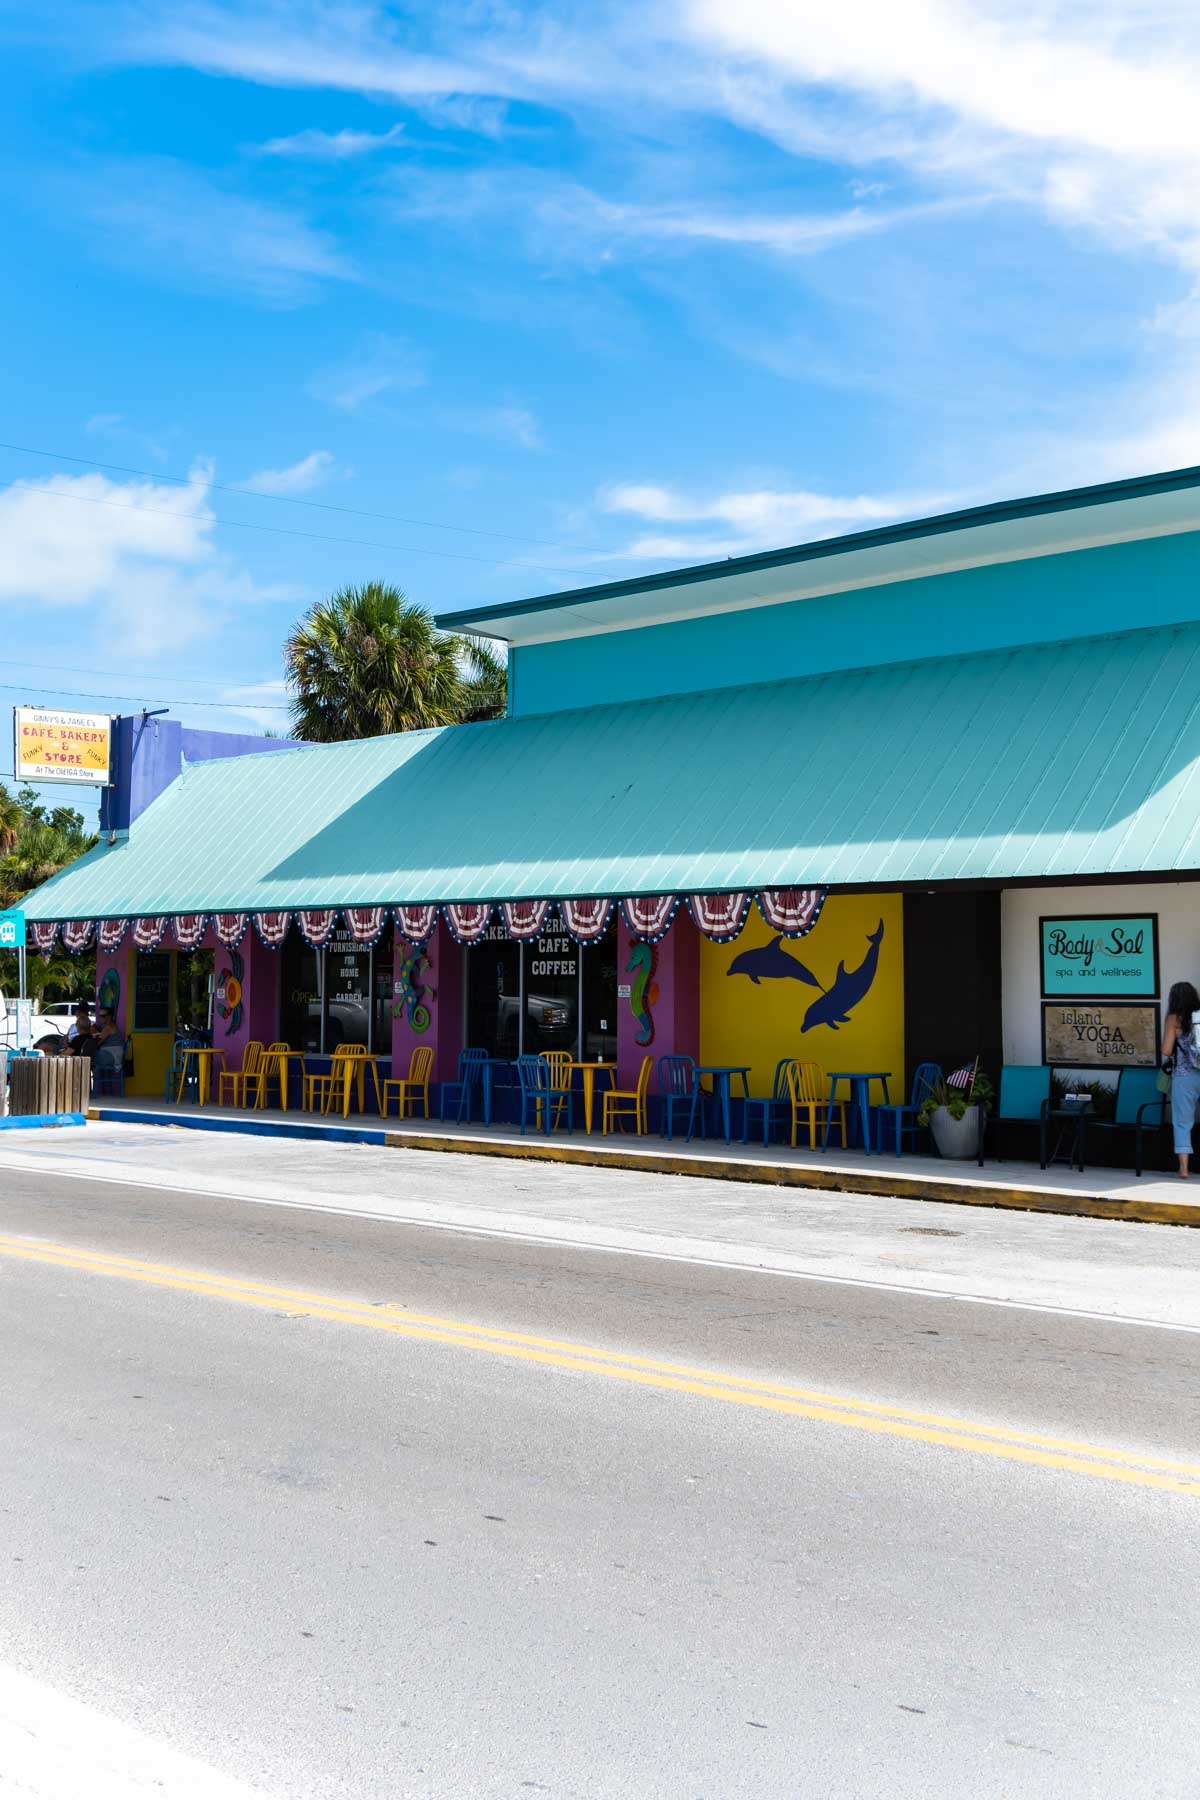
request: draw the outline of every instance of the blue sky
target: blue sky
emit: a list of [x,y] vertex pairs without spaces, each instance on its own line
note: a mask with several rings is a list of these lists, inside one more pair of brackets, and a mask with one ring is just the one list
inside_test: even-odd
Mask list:
[[1199,18],[1170,0],[1121,5],[954,0],[681,0],[632,4],[247,5],[165,0],[18,7],[0,3],[4,381],[0,431],[0,589],[5,624],[0,700],[158,705],[217,728],[286,723],[279,645],[310,602],[345,581],[384,577],[436,611],[838,532],[896,516],[1200,461]]

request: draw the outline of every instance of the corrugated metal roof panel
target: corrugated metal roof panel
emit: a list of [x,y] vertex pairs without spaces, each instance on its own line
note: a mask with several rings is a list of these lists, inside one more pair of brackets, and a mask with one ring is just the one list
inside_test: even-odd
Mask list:
[[129,841],[102,847],[27,898],[31,919],[755,887],[1081,876],[1197,868],[1200,849],[1200,624],[1072,643],[553,714],[192,766],[138,819]]

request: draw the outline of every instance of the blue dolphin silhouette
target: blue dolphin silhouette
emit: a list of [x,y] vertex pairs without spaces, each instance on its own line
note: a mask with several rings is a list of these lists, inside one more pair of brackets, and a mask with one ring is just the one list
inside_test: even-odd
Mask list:
[[868,935],[869,950],[859,967],[848,973],[840,961],[833,985],[810,1005],[800,1030],[805,1032],[817,1025],[825,1024],[836,1031],[838,1025],[849,1022],[849,1011],[865,997],[872,985],[877,971],[879,949],[884,933],[884,925],[881,919],[876,932]]
[[756,985],[762,980],[793,979],[820,988],[821,984],[812,972],[802,963],[782,948],[781,934],[777,934],[767,945],[744,952],[735,957],[727,971],[727,975],[744,974]]

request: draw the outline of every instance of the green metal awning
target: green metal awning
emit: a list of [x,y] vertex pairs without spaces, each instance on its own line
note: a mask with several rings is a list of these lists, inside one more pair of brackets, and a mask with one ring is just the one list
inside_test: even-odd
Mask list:
[[135,822],[128,840],[101,846],[26,898],[30,920],[718,890],[769,887],[1073,877],[1195,870],[1200,846],[1200,624],[993,654],[928,661],[694,695],[513,719],[193,765]]

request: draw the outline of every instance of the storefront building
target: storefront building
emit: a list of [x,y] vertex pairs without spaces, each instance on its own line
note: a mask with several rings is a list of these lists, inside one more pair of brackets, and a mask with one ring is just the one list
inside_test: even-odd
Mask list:
[[99,945],[98,978],[134,1042],[134,1092],[160,1093],[174,1035],[211,970],[216,1038],[234,1065],[246,1040],[282,1041],[316,1056],[358,1042],[403,1068],[416,1044],[433,1046],[436,1080],[452,1079],[464,1044],[504,1057],[550,1048],[616,1061],[625,1086],[647,1053],[750,1066],[752,1092],[769,1092],[777,1060],[798,1055],[830,1069],[888,1069],[900,1091],[917,1061],[1042,1062],[1106,1073],[1147,1056],[1170,981],[1198,976],[1200,612],[1200,472],[1188,471],[938,518],[813,545],[448,616],[438,622],[508,642],[511,712],[504,720],[326,747],[205,742],[205,760],[163,752],[155,719],[130,738],[100,847],[28,898],[27,916],[45,944]]

